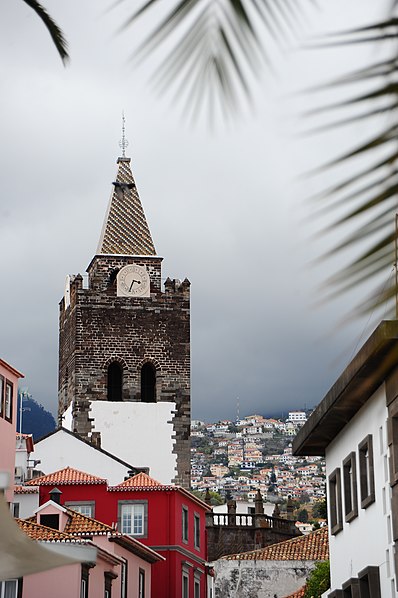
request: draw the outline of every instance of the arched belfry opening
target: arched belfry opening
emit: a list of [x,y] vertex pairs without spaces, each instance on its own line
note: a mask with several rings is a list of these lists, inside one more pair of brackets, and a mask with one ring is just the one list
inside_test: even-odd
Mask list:
[[141,371],[141,401],[148,403],[156,403],[156,372],[155,368],[153,364],[148,362],[142,366]]
[[121,365],[117,361],[113,361],[113,362],[109,364],[107,372],[107,397],[108,401],[122,401],[123,374],[123,370]]

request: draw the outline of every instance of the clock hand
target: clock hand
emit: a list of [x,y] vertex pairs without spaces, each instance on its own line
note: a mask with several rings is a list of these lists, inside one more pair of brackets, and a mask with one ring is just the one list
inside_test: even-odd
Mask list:
[[134,282],[139,283],[137,284],[141,284],[141,282],[139,280],[133,279],[129,288],[129,292],[131,292]]

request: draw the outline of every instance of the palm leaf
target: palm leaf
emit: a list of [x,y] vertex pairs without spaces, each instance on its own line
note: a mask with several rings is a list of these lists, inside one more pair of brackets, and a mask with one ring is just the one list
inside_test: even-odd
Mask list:
[[[173,88],[179,90],[173,96],[185,100],[187,107],[199,107],[217,99],[225,112],[234,112],[240,107],[243,98],[250,101],[251,83],[248,74],[257,76],[265,64],[270,69],[269,44],[282,43],[287,34],[295,35],[300,25],[299,14],[303,15],[302,6],[298,7],[296,0],[176,0],[171,9],[157,23],[134,53],[134,60],[143,61],[154,52],[161,52],[161,60],[153,75],[153,82],[157,90],[162,93],[168,92]],[[129,28],[149,12],[153,12],[162,4],[160,0],[146,0],[124,24],[122,29]],[[316,0],[307,0],[307,4],[315,4]],[[118,5],[126,0],[115,0]]]
[[[369,86],[367,91],[349,95],[345,100],[321,107],[311,112],[312,116],[350,109],[350,113],[316,129],[319,131],[360,121],[369,125],[376,131],[366,140],[322,167],[319,172],[353,161],[360,164],[349,176],[313,198],[321,213],[336,211],[333,220],[323,232],[335,231],[349,223],[352,231],[328,253],[327,257],[346,250],[350,251],[357,246],[362,248],[362,252],[326,280],[328,299],[368,284],[370,280],[387,278],[395,265],[395,247],[397,236],[394,219],[397,211],[398,185],[398,119],[397,115],[398,99],[398,19],[395,15],[397,3],[395,1],[389,17],[373,25],[346,32],[338,37],[334,45],[363,44],[374,46],[374,55],[380,56],[380,50],[388,51],[388,57],[377,61],[340,78],[319,89],[324,90],[335,86],[346,87],[358,83]],[[387,288],[383,285],[362,301],[356,309],[357,315],[382,306],[393,312],[397,290],[395,282]],[[351,114],[354,106],[356,113]]]
[[27,5],[33,9],[42,21],[47,29],[60,56],[64,64],[66,63],[69,58],[69,55],[67,49],[67,43],[65,39],[62,31],[41,4],[35,0],[23,0]]

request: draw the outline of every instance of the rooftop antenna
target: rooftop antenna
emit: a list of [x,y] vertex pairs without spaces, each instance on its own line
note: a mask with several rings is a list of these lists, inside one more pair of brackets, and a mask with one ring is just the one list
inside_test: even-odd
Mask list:
[[129,144],[128,140],[126,139],[125,132],[125,119],[124,110],[122,113],[122,137],[120,141],[119,140],[119,145],[122,150],[122,157],[125,158],[125,151]]
[[240,420],[240,406],[239,397],[237,397],[237,404],[236,419],[237,424]]

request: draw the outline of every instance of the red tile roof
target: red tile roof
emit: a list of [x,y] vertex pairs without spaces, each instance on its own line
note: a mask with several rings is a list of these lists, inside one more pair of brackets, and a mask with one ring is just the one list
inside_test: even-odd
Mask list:
[[63,485],[61,484],[70,485],[97,484],[106,484],[108,480],[78,470],[70,467],[63,468],[64,469],[33,479],[26,484],[31,485]]
[[115,490],[132,489],[132,488],[137,489],[157,488],[166,489],[170,488],[175,489],[175,486],[168,486],[163,484],[152,478],[148,474],[141,472],[129,478],[120,484],[109,489]]
[[70,534],[36,523],[35,521],[27,520],[16,519],[16,521],[21,530],[27,534],[31,539],[36,540],[49,541],[73,539]]
[[225,556],[224,559],[229,560],[305,560],[320,561],[329,559],[328,531],[326,526],[309,534],[277,543],[267,547],[253,551]]
[[34,494],[39,492],[39,490],[38,486],[27,486],[19,485],[14,487],[14,494]]
[[305,584],[304,586],[292,594],[290,594],[289,596],[283,597],[286,598],[304,598],[307,586]]

